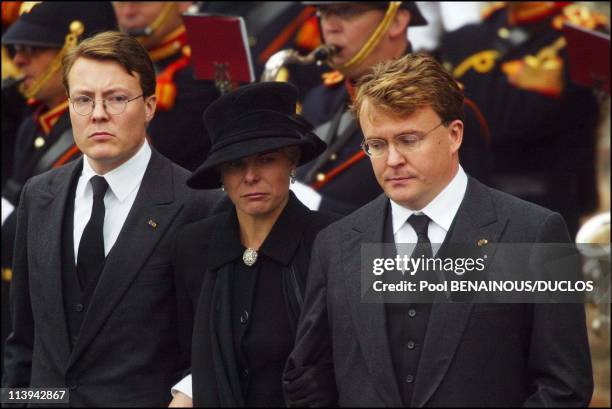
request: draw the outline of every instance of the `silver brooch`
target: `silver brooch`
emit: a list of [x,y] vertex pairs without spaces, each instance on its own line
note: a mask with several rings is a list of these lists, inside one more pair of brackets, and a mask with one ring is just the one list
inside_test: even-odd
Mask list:
[[243,261],[246,265],[250,267],[251,266],[256,262],[257,258],[258,255],[256,250],[252,248],[247,248],[244,252],[242,257]]

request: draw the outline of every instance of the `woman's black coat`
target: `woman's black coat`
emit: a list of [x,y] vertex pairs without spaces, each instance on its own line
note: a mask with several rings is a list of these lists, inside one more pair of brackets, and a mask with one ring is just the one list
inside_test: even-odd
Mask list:
[[[181,334],[181,339],[186,343],[192,343],[191,368],[193,379],[193,394],[194,406],[244,406],[232,337],[231,308],[231,283],[229,279],[232,264],[237,256],[241,256],[244,248],[239,241],[238,222],[234,208],[230,210],[184,227],[177,235],[174,260],[178,286],[186,286],[190,299],[178,299]],[[283,291],[292,332],[290,337],[294,338],[305,289],[311,251],[314,240],[319,231],[338,218],[334,215],[310,211],[291,193],[288,203],[276,222],[260,250],[271,249],[277,254],[277,260],[282,261]]]

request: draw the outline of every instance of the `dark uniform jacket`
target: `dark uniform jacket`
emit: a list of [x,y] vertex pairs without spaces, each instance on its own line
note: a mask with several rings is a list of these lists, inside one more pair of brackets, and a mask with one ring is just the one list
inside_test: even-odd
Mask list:
[[[239,240],[239,227],[234,208],[202,221],[186,226],[177,236],[174,260],[179,282],[177,286],[186,286],[191,298],[184,300],[181,321],[186,324],[195,313],[191,361],[192,365],[194,406],[244,406],[246,398],[241,391],[241,385],[248,381],[249,367],[241,353],[236,354],[234,346],[236,342],[241,343],[248,327],[254,327],[249,317],[257,317],[257,312],[245,307],[246,314],[232,312],[233,299],[232,292],[239,291],[254,300],[251,305],[258,305],[254,284],[251,288],[237,289],[231,286],[235,263],[240,263],[244,249]],[[259,251],[259,257],[266,259],[265,267],[274,269],[273,274],[282,275],[282,296],[286,308],[276,311],[289,321],[290,336],[292,345],[301,309],[312,245],[318,232],[338,217],[332,215],[310,211],[291,194],[289,201]],[[234,316],[242,321],[236,326],[243,329],[236,334],[232,332]],[[184,329],[184,341],[188,343],[191,339],[191,325]],[[280,372],[275,380],[280,388],[281,378]]]
[[579,215],[595,210],[596,202],[595,160],[596,127],[600,106],[591,90],[574,84],[569,80],[567,50],[561,27],[564,21],[568,21],[578,6],[572,5],[561,9],[553,9],[530,20],[518,21],[511,26],[508,22],[509,9],[505,7],[494,10],[482,23],[468,25],[445,35],[441,43],[440,58],[464,86],[466,95],[474,100],[482,110],[491,130],[493,162],[493,171],[490,182],[493,187],[560,212],[567,222],[571,236],[576,235]]
[[[481,304],[465,303],[432,303],[423,342],[412,346],[411,353],[420,353],[420,359],[404,382],[412,384],[410,407],[445,407],[588,406],[593,390],[593,379],[583,304]],[[362,302],[361,247],[363,243],[381,243],[388,216],[389,198],[382,196],[320,232],[313,249],[307,289],[294,350],[290,356],[286,369],[333,364],[340,407],[402,406],[400,387],[395,377],[387,329],[388,322],[384,302]],[[469,177],[466,192],[446,239],[450,244],[471,245],[475,249],[479,240],[486,239],[490,243],[567,243],[569,238],[564,221],[558,214],[488,187]],[[507,262],[528,264],[529,260],[503,260],[492,255],[487,261],[491,271]],[[538,256],[538,246],[532,246],[529,256]],[[419,318],[419,312],[407,315],[411,321]]]
[[187,44],[183,26],[178,31],[172,34],[154,50],[149,50],[150,55],[154,62],[157,78],[157,94],[158,100],[156,113],[147,130],[152,146],[169,159],[192,172],[204,161],[210,147],[210,141],[202,119],[202,115],[205,109],[219,96],[219,92],[212,81],[194,80],[190,54]]
[[[5,349],[5,370],[3,386],[12,388],[41,387],[70,388],[70,406],[166,406],[171,400],[170,387],[178,381],[189,362],[180,360],[186,353],[180,350],[177,319],[177,291],[173,285],[174,271],[169,261],[175,233],[180,226],[206,216],[217,198],[212,192],[207,194],[189,189],[185,186],[189,173],[153,151],[136,198],[116,242],[108,254],[96,287],[87,303],[67,303],[67,297],[73,297],[66,272],[73,268],[62,255],[65,244],[71,242],[66,223],[73,214],[66,215],[70,197],[83,165],[81,160],[32,178],[24,186],[18,211],[17,240],[11,298],[13,325]],[[82,322],[76,337],[72,337],[74,320]]]
[[[311,91],[304,102],[303,116],[316,127],[316,132],[328,145],[327,150],[316,159],[298,170],[298,180],[315,188],[323,196],[320,209],[343,214],[347,214],[366,204],[383,192],[376,180],[369,158],[362,151],[360,145],[363,140],[363,134],[356,119],[348,111],[348,107],[351,102],[347,82],[336,80],[334,84],[320,85]],[[465,171],[469,174],[486,180],[488,165],[488,131],[475,106],[465,104],[466,121],[463,142],[460,151],[460,155]]]

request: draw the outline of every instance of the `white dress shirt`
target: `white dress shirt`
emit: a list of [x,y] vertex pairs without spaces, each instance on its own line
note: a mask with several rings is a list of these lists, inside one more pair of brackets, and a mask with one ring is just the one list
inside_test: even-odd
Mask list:
[[463,199],[467,188],[467,176],[461,166],[459,166],[458,172],[448,185],[428,204],[418,212],[407,208],[391,200],[391,208],[394,238],[396,245],[400,243],[416,243],[418,240],[416,232],[407,220],[412,214],[423,214],[429,217],[431,220],[428,227],[428,237],[432,245],[433,255],[435,255],[441,245],[444,241]]
[[[133,157],[115,169],[103,175],[109,186],[104,197],[105,211],[103,230],[105,257],[109,253],[121,230],[136,197],[151,156],[151,149],[146,139],[144,144]],[[78,252],[79,244],[85,228],[91,216],[93,204],[93,192],[90,179],[97,174],[89,163],[89,158],[85,156],[83,162],[83,169],[76,188],[74,208],[74,222],[73,235],[75,264],[78,259]]]

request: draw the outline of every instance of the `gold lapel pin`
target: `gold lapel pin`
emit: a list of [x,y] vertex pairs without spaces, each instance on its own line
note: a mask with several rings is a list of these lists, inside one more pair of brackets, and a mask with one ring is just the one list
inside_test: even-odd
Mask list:
[[158,223],[152,219],[149,219],[148,221],[148,225],[152,227],[154,229],[158,227]]
[[480,247],[481,247],[487,244],[488,244],[488,240],[486,239],[480,239],[479,241],[478,239],[477,246]]

